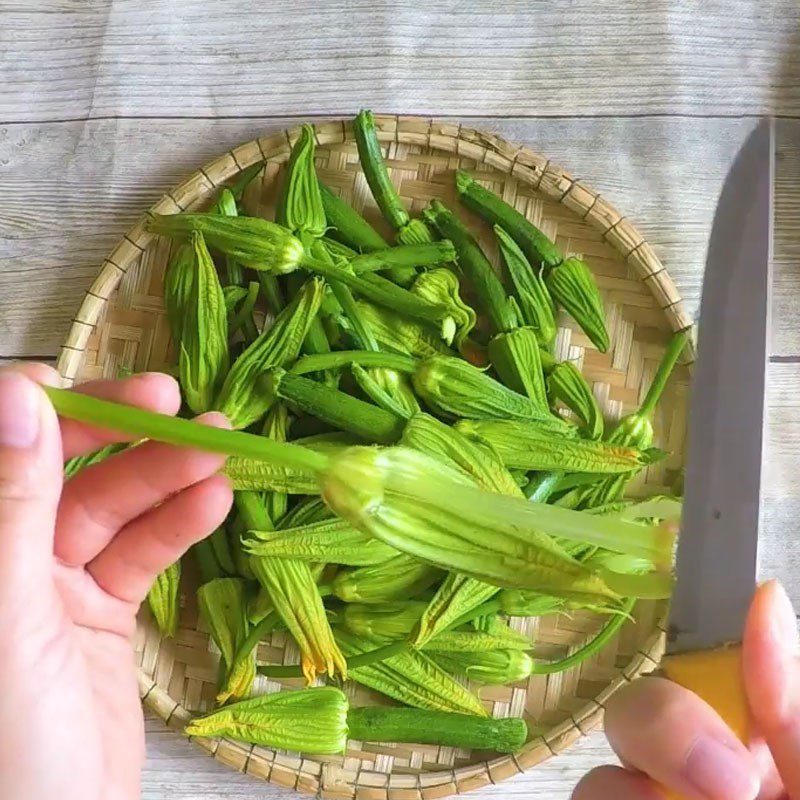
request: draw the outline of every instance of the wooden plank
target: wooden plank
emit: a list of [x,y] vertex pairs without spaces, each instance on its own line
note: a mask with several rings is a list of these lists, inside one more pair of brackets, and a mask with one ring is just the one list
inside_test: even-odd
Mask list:
[[800,363],[771,363],[768,374],[767,425],[767,442],[763,486],[763,509],[759,555],[759,579],[778,578],[783,581],[797,609],[800,610],[800,552],[796,546],[797,534],[797,521],[800,516],[800,487],[796,479],[800,465]]
[[4,55],[1,72],[0,120],[35,121],[115,116],[195,116],[349,114],[361,106],[406,113],[468,115],[484,113],[509,115],[742,114],[776,113],[790,115],[800,112],[800,62],[797,44],[800,10],[794,0],[775,0],[768,4],[737,0],[724,3],[676,3],[669,0],[542,4],[516,0],[500,3],[463,3],[451,0],[433,4],[379,0],[354,0],[345,4],[312,0],[260,5],[257,12],[245,0],[225,0],[212,4],[194,0],[177,5],[169,0],[88,0],[82,3],[52,0],[31,3],[3,2]]
[[[4,187],[0,221],[0,355],[55,355],[84,291],[106,255],[143,210],[195,168],[240,142],[297,123],[289,119],[261,120],[117,120],[0,127],[0,156]],[[691,312],[696,308],[709,228],[719,188],[736,149],[753,123],[748,120],[708,119],[664,118],[536,120],[460,120],[466,125],[495,131],[512,141],[527,144],[562,165],[598,191],[638,225],[675,278]],[[775,354],[800,353],[800,327],[796,307],[800,279],[794,266],[800,245],[800,122],[780,121],[776,249]]]

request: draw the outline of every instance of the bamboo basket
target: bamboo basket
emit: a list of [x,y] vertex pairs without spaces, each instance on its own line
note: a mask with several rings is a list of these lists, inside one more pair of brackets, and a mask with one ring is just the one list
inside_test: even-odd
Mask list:
[[[496,264],[497,254],[490,228],[458,206],[452,173],[459,167],[474,173],[550,236],[565,252],[582,254],[593,269],[604,296],[611,344],[608,354],[599,354],[569,318],[560,319],[556,356],[576,361],[593,383],[595,392],[610,420],[632,410],[643,396],[671,332],[691,325],[672,281],[652,248],[632,224],[597,193],[542,156],[492,135],[457,125],[406,117],[384,116],[377,120],[391,176],[412,213],[418,213],[431,197],[443,200],[466,220]],[[599,655],[564,673],[532,678],[510,687],[485,687],[480,696],[495,716],[524,716],[532,732],[529,742],[515,755],[503,756],[444,747],[350,742],[345,756],[318,757],[254,747],[224,739],[195,739],[196,743],[221,762],[266,781],[329,800],[412,800],[441,798],[497,783],[565,751],[580,737],[600,724],[606,700],[624,683],[655,668],[662,654],[666,603],[639,602],[633,619]],[[67,383],[118,374],[119,368],[165,370],[175,363],[161,298],[163,274],[171,243],[146,232],[142,221],[129,231],[107,258],[83,302],[61,350],[58,366]],[[142,700],[171,727],[180,731],[191,716],[212,707],[219,658],[198,618],[190,572],[182,587],[181,625],[175,640],[162,640],[146,609],[141,612],[135,643]],[[163,214],[204,208],[242,170],[260,161],[265,165],[244,196],[249,213],[271,216],[281,169],[300,130],[296,129],[245,143],[203,167],[158,201],[152,210]],[[319,176],[387,234],[361,171],[349,122],[335,121],[316,125]],[[688,371],[685,363],[674,373],[655,419],[656,442],[671,455],[642,473],[632,488],[640,496],[669,491],[681,468],[685,430]],[[586,611],[572,615],[516,620],[516,625],[536,642],[536,656],[549,660],[563,657],[586,642],[603,625],[603,619]],[[258,649],[259,662],[298,663],[298,651],[284,633],[277,632]],[[359,704],[382,702],[376,693],[347,683],[346,692]],[[297,687],[300,681],[277,682],[258,677],[255,692]]]

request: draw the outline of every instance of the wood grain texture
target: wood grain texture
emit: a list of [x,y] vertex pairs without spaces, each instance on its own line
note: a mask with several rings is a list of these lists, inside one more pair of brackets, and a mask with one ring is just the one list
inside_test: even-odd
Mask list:
[[[547,4],[443,1],[428,9],[412,0],[307,0],[251,4],[236,0],[171,2],[167,0],[0,0],[0,355],[54,356],[80,299],[107,252],[140,211],[199,164],[241,141],[290,124],[279,116],[348,115],[361,105],[394,112],[460,116],[555,117],[559,119],[470,120],[467,124],[493,130],[549,155],[600,191],[637,223],[695,308],[711,215],[725,170],[751,121],[734,118],[769,111],[786,116],[800,115],[800,8],[793,0],[710,2],[634,0]],[[768,473],[760,572],[782,577],[800,603],[800,560],[795,547],[800,498],[796,475],[800,466],[800,364],[774,364],[770,376]],[[289,800],[292,794],[226,770],[155,719],[149,719],[143,800]],[[800,357],[797,265],[800,248],[800,126],[783,120],[779,125],[774,353],[786,358]],[[584,770],[613,759],[601,734],[593,734],[566,754],[519,778],[472,795],[477,798],[523,797],[527,800],[566,800]],[[699,115],[733,119],[687,119]]]
[[[240,142],[294,124],[292,119],[251,120],[112,120],[0,127],[0,258],[4,285],[0,297],[0,355],[55,355],[85,290],[112,246],[150,204],[202,163]],[[543,153],[598,190],[638,225],[674,278],[691,314],[696,309],[709,229],[720,186],[734,154],[753,123],[749,120],[654,118],[542,120],[464,118],[463,124],[488,129]],[[800,322],[794,297],[800,296],[800,275],[794,267],[800,246],[800,122],[784,120],[778,123],[779,142],[776,209],[776,280],[773,353],[786,356],[800,351]]]
[[775,113],[794,116],[800,112],[800,61],[797,44],[800,10],[794,0],[675,3],[668,0],[601,0],[595,3],[465,2],[446,0],[433,4],[388,0],[269,2],[255,7],[237,0],[171,2],[167,0],[37,0],[3,0],[0,9],[5,12],[0,34],[5,54],[0,70],[0,121],[32,121],[117,116],[141,117],[345,114],[362,105],[385,111],[439,115],[503,114],[508,115],[744,114]]

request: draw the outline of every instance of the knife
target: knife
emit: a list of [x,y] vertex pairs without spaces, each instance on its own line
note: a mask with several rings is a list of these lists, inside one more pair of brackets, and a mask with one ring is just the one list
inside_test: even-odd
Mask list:
[[724,182],[710,236],[702,294],[697,351],[690,400],[685,495],[677,553],[676,580],[669,619],[666,654],[661,666],[666,676],[698,694],[714,708],[743,742],[748,737],[748,713],[741,673],[741,645],[744,623],[756,582],[771,278],[774,160],[774,125],[770,119],[757,124],[742,146]]

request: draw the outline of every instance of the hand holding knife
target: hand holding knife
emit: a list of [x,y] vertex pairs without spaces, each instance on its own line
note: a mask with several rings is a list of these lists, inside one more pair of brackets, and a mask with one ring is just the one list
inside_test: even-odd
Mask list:
[[796,658],[796,621],[787,597],[776,582],[758,588],[755,597],[768,348],[774,157],[773,123],[761,120],[741,148],[723,186],[710,236],[698,333],[698,352],[691,390],[685,494],[677,556],[676,581],[667,634],[667,653],[662,663],[663,677],[640,679],[611,699],[606,716],[606,732],[627,770],[607,767],[592,771],[577,787],[573,800],[703,800],[789,800],[800,797],[800,670]]
[[698,358],[691,390],[686,486],[678,549],[675,590],[672,600],[664,671],[670,678],[698,694],[714,708],[743,742],[749,733],[747,705],[742,682],[741,643],[746,616],[756,581],[764,423],[765,386],[769,330],[769,300],[771,285],[774,151],[772,122],[760,122],[738,154],[723,187],[712,228],[705,271],[698,337]]

